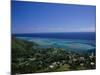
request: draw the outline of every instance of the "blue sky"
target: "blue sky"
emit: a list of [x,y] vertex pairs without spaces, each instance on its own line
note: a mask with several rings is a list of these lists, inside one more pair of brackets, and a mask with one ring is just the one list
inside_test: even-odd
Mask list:
[[96,11],[95,13],[96,7],[94,6],[78,5],[66,4],[62,4],[48,3],[32,2],[15,1],[12,1],[12,7],[11,5],[12,9],[11,13],[12,23],[12,33],[40,33],[57,32],[93,32],[95,31],[95,27]]

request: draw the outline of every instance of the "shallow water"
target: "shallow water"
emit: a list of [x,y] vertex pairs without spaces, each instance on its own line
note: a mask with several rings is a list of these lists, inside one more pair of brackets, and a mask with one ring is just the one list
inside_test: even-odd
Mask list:
[[95,49],[95,41],[91,40],[80,40],[76,39],[78,40],[74,39],[62,39],[48,38],[42,38],[36,37],[38,38],[34,37],[17,37],[25,40],[26,40],[35,42],[41,46],[39,47],[48,48],[48,47],[59,48],[69,49],[76,50],[86,50]]

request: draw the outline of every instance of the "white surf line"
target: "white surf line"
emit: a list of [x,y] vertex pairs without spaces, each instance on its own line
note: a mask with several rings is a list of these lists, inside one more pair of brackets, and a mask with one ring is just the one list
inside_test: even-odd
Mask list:
[[15,0],[18,1],[23,1],[36,2],[45,2],[54,3],[58,3],[69,4],[73,4],[86,5],[91,5],[95,6],[96,4],[96,0]]

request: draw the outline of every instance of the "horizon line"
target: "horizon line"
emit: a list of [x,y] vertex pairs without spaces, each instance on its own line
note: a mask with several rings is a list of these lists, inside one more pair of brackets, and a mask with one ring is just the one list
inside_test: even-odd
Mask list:
[[[34,33],[10,33],[13,34],[33,34],[44,33],[90,33],[88,32],[34,32],[36,33],[32,32]],[[92,31],[90,32],[95,32],[96,34],[96,31]]]

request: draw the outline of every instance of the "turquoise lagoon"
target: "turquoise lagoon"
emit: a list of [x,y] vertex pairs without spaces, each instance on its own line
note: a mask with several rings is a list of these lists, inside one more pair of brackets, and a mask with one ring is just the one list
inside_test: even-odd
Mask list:
[[44,48],[61,48],[74,51],[78,51],[81,50],[79,51],[85,50],[83,51],[92,50],[94,49],[95,51],[95,41],[93,40],[85,40],[71,39],[60,39],[50,38],[46,38],[32,37],[16,37],[18,38],[26,40],[37,43],[38,45],[39,43],[39,47]]

